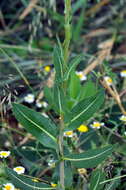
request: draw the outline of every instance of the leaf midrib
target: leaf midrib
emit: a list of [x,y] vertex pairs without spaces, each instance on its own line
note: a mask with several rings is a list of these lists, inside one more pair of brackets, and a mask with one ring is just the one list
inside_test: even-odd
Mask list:
[[61,74],[61,78],[63,78],[63,73],[62,64],[58,53],[57,52],[56,50],[56,54],[58,55],[56,55],[58,58],[59,63],[60,67]]
[[[75,67],[78,62],[80,61],[79,58],[81,58],[82,56],[79,56],[76,58],[77,60],[75,61],[75,64],[72,64],[72,66],[69,69],[67,74],[65,80],[67,80],[70,74],[70,73],[74,67]],[[77,58],[78,58],[78,59]]]
[[46,190],[50,189],[54,189],[56,188],[48,187],[42,187],[44,188],[40,187],[36,187],[26,183],[19,178],[13,174],[9,172],[10,174],[11,175],[17,180],[23,184],[30,187],[31,188],[40,190],[41,189],[45,189],[43,190],[48,189]]
[[104,151],[103,152],[91,157],[85,158],[81,158],[73,159],[75,158],[64,157],[64,160],[77,161],[82,161],[89,160],[95,158],[96,158],[109,151],[113,148],[111,146],[110,148]]
[[56,138],[49,133],[45,130],[42,128],[37,124],[29,118],[21,111],[20,111],[18,107],[17,109],[19,112],[20,113],[30,122],[40,129],[42,131],[52,139],[56,142]]
[[97,181],[95,185],[94,190],[96,190],[98,186],[100,181],[100,176],[101,178],[100,174],[101,173],[99,173]]
[[98,97],[96,97],[94,101],[85,109],[79,114],[71,120],[71,122],[75,121],[77,119],[85,112],[94,104]]

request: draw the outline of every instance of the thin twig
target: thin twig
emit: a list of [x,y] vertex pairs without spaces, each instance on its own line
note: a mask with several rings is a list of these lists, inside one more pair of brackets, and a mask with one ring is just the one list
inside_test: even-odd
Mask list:
[[[117,91],[117,90],[113,90],[106,82],[105,80],[102,81],[101,79],[100,81],[103,86],[114,99],[117,103],[121,111],[125,116],[126,113],[125,108],[123,106],[121,102],[121,100]],[[113,88],[115,89],[115,87]]]
[[36,5],[38,1],[39,0],[31,0],[28,6],[23,12],[20,16],[19,19],[22,20],[31,12],[34,7],[34,5]]
[[104,6],[108,4],[111,0],[103,0],[101,1],[94,6],[89,9],[86,13],[86,16],[89,16],[98,12],[99,10],[100,9]]
[[83,74],[86,75],[89,73],[104,61],[104,60],[109,58],[111,52],[114,42],[114,38],[108,40],[104,42],[102,42],[99,46],[100,50],[101,49],[98,53],[98,56],[96,60],[95,60],[88,66],[83,70]]

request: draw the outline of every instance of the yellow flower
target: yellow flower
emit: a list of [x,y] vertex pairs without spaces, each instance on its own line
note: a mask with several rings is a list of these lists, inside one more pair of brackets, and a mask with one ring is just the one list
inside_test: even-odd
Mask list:
[[10,183],[5,183],[7,184],[4,184],[3,190],[14,190],[15,189],[14,185]]
[[18,174],[23,174],[25,172],[25,168],[21,166],[19,166],[12,169]]
[[50,66],[45,66],[44,69],[46,72],[50,72],[51,68]]
[[73,131],[67,131],[65,132],[64,133],[65,138],[66,137],[70,137],[70,138],[74,136],[74,135]]
[[122,70],[120,73],[121,77],[126,77],[126,70]]
[[87,170],[84,168],[80,168],[79,170],[78,168],[78,173],[81,174],[87,174]]
[[0,158],[6,158],[10,155],[10,151],[0,151]]
[[84,132],[88,132],[89,129],[88,128],[86,125],[80,125],[77,129],[78,131],[83,133]]
[[58,185],[54,183],[51,183],[52,188],[53,187],[56,187]]
[[109,76],[105,76],[104,79],[109,86],[111,86],[113,82],[111,78]]
[[39,180],[35,178],[31,180],[34,182],[39,182]]
[[92,127],[90,128],[96,129],[100,129],[102,125],[103,127],[104,125],[104,123],[102,123],[95,121],[96,122],[92,122],[94,123],[90,125]]
[[126,115],[122,115],[120,118],[120,120],[126,122]]

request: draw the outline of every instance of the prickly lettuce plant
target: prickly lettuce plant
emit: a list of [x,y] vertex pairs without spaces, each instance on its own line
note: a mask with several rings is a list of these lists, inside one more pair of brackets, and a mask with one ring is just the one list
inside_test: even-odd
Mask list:
[[[52,109],[56,114],[58,118],[56,121],[46,117],[39,113],[23,105],[16,103],[12,104],[14,114],[16,118],[24,127],[24,128],[36,138],[36,140],[49,150],[52,150],[55,160],[55,168],[53,176],[57,185],[51,185],[50,182],[46,183],[33,180],[27,176],[17,174],[12,170],[8,168],[7,169],[9,176],[14,184],[19,188],[24,190],[49,189],[57,189],[61,190],[70,189],[74,189],[73,184],[74,182],[73,177],[76,169],[87,168],[94,168],[100,164],[111,154],[113,150],[113,146],[106,146],[99,148],[88,150],[84,152],[80,152],[76,147],[71,147],[70,141],[69,143],[64,136],[64,132],[76,130],[81,124],[92,117],[100,108],[104,102],[104,90],[100,86],[100,85],[96,87],[94,83],[89,80],[83,86],[81,83],[75,72],[77,66],[83,58],[83,54],[78,55],[71,59],[69,55],[69,48],[71,36],[71,0],[65,0],[65,39],[62,45],[59,38],[57,44],[54,48],[54,57],[53,61],[55,70],[55,77],[54,86],[51,88],[45,87],[44,92],[47,99]],[[100,182],[104,180],[104,175],[100,169],[98,169],[92,174],[90,186],[90,189],[102,189],[104,184]]]

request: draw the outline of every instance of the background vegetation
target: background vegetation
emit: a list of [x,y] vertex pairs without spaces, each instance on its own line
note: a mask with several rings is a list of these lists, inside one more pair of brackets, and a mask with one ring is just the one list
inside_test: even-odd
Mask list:
[[[22,103],[27,106],[48,116],[57,122],[59,116],[51,109],[53,108],[42,103],[49,103],[47,95],[44,91],[44,86],[52,87],[54,79],[53,50],[58,38],[62,43],[64,40],[64,0],[32,0],[29,2],[28,0],[14,1],[9,0],[5,1],[0,1],[0,95],[0,150],[11,150],[11,156],[7,159],[7,163],[10,168],[20,165],[24,166],[28,175],[36,177],[42,180],[57,183],[55,168],[49,165],[50,160],[54,160],[53,153],[36,141],[32,135],[26,132],[24,128],[18,123],[13,114],[11,108],[11,103],[14,102]],[[80,151],[83,150],[93,149],[107,145],[112,145],[118,143],[116,151],[99,167],[105,175],[101,181],[110,180],[100,189],[124,190],[126,185],[126,166],[125,162],[126,158],[126,134],[125,130],[126,122],[120,120],[120,116],[125,115],[126,101],[126,77],[121,77],[121,71],[126,69],[126,47],[125,43],[126,39],[126,22],[125,24],[126,13],[125,8],[126,4],[125,0],[76,0],[72,0],[72,6],[71,21],[72,27],[71,32],[72,36],[70,46],[70,59],[79,54],[83,54],[83,58],[77,68],[78,71],[82,71],[87,76],[89,83],[84,83],[86,90],[84,97],[93,95],[94,89],[92,84],[101,84],[100,88],[105,88],[105,102],[99,111],[84,123],[88,128],[88,132],[80,133],[76,130],[77,138],[72,139],[68,138],[68,143],[72,146],[78,143],[77,147]],[[96,170],[89,167],[81,172],[77,170],[74,171],[73,180],[73,189],[88,189],[92,173]],[[5,163],[0,159],[0,184],[2,190],[2,185],[10,181],[3,167]],[[80,89],[77,81],[73,79],[74,83],[71,86],[71,93],[75,96]],[[97,130],[93,130],[90,126],[95,120],[106,125]],[[112,88],[104,82],[104,76],[109,76],[112,80]],[[28,103],[24,98],[29,94],[35,95],[32,103]],[[41,104],[39,107],[37,103]]]

